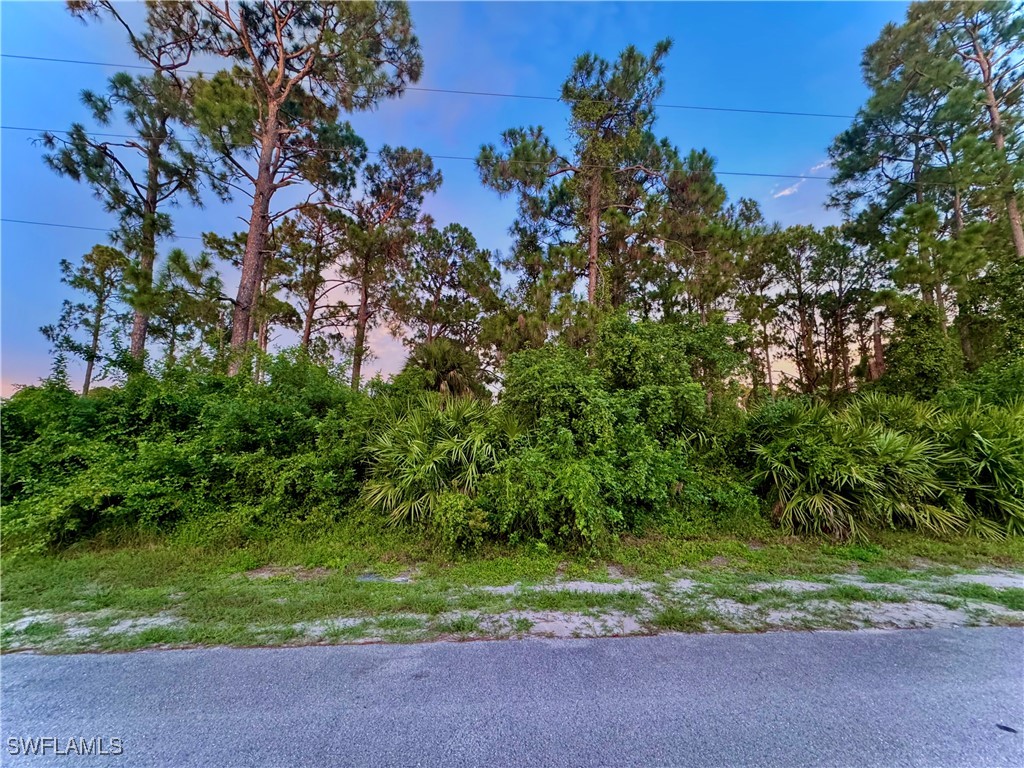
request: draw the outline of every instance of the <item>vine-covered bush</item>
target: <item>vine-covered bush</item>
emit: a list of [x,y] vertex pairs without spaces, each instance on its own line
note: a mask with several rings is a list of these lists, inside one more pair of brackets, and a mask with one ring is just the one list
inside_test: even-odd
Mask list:
[[311,517],[332,518],[354,499],[360,487],[358,459],[364,443],[368,406],[364,396],[353,392],[323,369],[295,356],[282,355],[269,362],[265,382],[175,371],[161,379],[138,374],[121,387],[95,391],[85,398],[74,394],[58,382],[21,390],[3,405],[3,531],[10,547],[41,549],[110,529],[167,531],[184,522],[201,529],[205,520],[244,519],[259,528]]
[[864,537],[880,527],[925,529],[942,535],[963,532],[993,537],[1024,533],[1024,400],[1012,396],[1022,374],[1019,359],[998,361],[928,401],[875,390],[849,398],[841,408],[797,397],[762,400],[749,414],[721,388],[710,395],[691,377],[691,367],[730,358],[708,347],[718,335],[703,332],[698,345],[688,324],[632,322],[620,314],[599,325],[590,351],[555,343],[519,352],[507,360],[498,397],[412,387],[407,378],[355,392],[335,373],[293,352],[263,360],[260,379],[173,368],[160,377],[138,372],[121,385],[78,396],[58,379],[18,391],[2,407],[2,531],[8,551],[58,548],[97,534],[140,531],[168,533],[189,544],[242,542],[290,527],[316,534],[355,506],[395,525],[415,526],[447,549],[473,549],[489,541],[541,541],[552,547],[595,546],[620,533],[641,534],[653,526],[685,536],[755,530],[767,518],[787,529],[844,538]]

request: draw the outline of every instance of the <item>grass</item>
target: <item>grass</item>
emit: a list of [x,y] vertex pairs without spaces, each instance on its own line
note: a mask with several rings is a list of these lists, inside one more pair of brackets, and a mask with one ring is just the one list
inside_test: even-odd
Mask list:
[[1000,605],[1011,610],[1024,611],[1024,588],[1006,588],[1000,589],[982,584],[958,584],[953,586],[941,588],[941,592],[955,597]]
[[[923,574],[947,574],[959,568],[1024,567],[1024,540],[933,539],[919,534],[879,533],[874,543],[838,546],[827,541],[762,531],[756,540],[731,537],[691,539],[654,531],[643,537],[624,536],[599,552],[567,553],[529,546],[489,546],[472,556],[455,556],[429,548],[419,536],[354,519],[311,539],[286,536],[233,549],[187,546],[169,539],[106,540],[79,545],[60,554],[3,556],[0,595],[5,649],[13,642],[46,649],[100,648],[114,651],[156,646],[281,644],[304,639],[294,625],[333,618],[362,619],[354,626],[333,627],[323,633],[322,642],[345,642],[369,635],[415,640],[443,630],[434,618],[453,613],[488,615],[519,611],[546,611],[597,615],[608,612],[643,613],[649,597],[636,590],[593,591],[531,590],[525,587],[558,579],[614,583],[609,566],[634,579],[652,581],[656,595],[671,598],[668,585],[681,575],[698,581],[701,594],[767,609],[824,600],[836,602],[898,602],[906,598],[896,593],[850,585],[823,584],[822,590],[795,593],[776,587],[754,591],[749,584],[789,578],[826,581],[830,575],[855,570],[870,584],[909,584]],[[996,590],[983,585],[958,584],[944,591],[948,598],[978,600],[1024,611],[1024,590]],[[688,629],[715,617],[662,599],[652,620],[656,627]],[[123,634],[109,631],[119,620],[159,615],[173,616],[178,623]],[[94,631],[88,639],[62,639],[65,616]],[[14,634],[9,627],[29,611],[39,612],[40,619]],[[408,583],[358,580],[368,572],[384,579],[411,574]],[[500,594],[479,588],[515,584],[521,588]],[[446,628],[453,634],[474,634],[480,622],[471,629]],[[258,579],[249,571],[276,567]],[[517,632],[530,631],[525,621]]]
[[682,632],[704,632],[709,625],[719,624],[720,618],[716,613],[705,607],[691,608],[674,604],[663,609],[654,616],[651,622],[657,628],[666,630]]
[[443,634],[468,635],[480,631],[480,623],[478,618],[467,615],[461,615],[448,621],[441,622],[435,625],[436,630]]

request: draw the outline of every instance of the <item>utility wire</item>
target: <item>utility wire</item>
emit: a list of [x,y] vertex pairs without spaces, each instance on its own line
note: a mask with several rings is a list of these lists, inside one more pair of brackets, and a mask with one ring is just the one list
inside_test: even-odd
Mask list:
[[[756,172],[722,171],[715,168],[714,175],[821,181],[830,181],[829,177],[794,174],[783,174]],[[951,186],[955,183],[951,181],[923,180],[909,182],[898,179],[890,179],[890,183],[901,184],[907,186]],[[0,130],[7,130],[55,134],[62,133],[70,135],[70,131],[5,125],[0,125]],[[532,161],[507,158],[498,161],[509,164],[549,166],[557,160]],[[148,137],[132,134],[89,132],[90,136],[144,140]],[[438,155],[427,153],[433,159],[477,162],[477,158],[466,156]],[[616,170],[620,166],[606,165],[581,165],[571,167],[576,170],[597,169],[609,169]],[[320,148],[309,148],[306,152],[348,152],[344,149]],[[368,155],[381,155],[379,151],[367,150]],[[196,139],[178,139],[178,141],[199,141]]]
[[[110,229],[77,225],[25,220],[9,218],[0,218],[0,222],[17,224],[81,230],[110,233]],[[182,235],[168,235],[168,239],[180,240],[184,239],[193,240],[202,240],[202,237]]]
[[[653,106],[662,109],[673,109],[716,112],[802,117],[841,119],[854,119],[854,115],[828,113],[725,107],[699,105],[658,103]],[[417,92],[486,97],[552,101],[568,101],[562,97],[539,95],[517,94],[499,92],[464,90],[415,86],[406,86],[404,90]],[[117,64],[106,62],[27,55],[0,53],[0,57],[12,59],[107,67],[122,69],[137,69],[150,70],[150,66],[135,64]],[[572,101],[584,101],[592,103],[614,103],[606,100],[588,99],[577,99]],[[178,71],[194,74],[203,74],[200,70],[182,69]]]
[[[723,171],[715,169],[714,175],[828,181],[828,177],[793,174],[783,174],[756,172]],[[1,125],[0,129],[16,131],[56,134],[69,134],[71,131],[7,125]],[[525,160],[506,159],[498,161],[509,164],[547,166],[558,161],[556,159],[535,161]],[[131,134],[89,132],[89,136],[143,140],[149,137]],[[476,157],[432,154],[427,153],[433,160],[447,160],[477,162]],[[617,169],[619,166],[603,165],[582,165],[573,167],[573,169]],[[347,152],[350,150],[327,148],[309,148],[307,152],[318,153]],[[378,151],[367,150],[367,154],[380,155]],[[178,139],[178,141],[198,141],[195,139]]]

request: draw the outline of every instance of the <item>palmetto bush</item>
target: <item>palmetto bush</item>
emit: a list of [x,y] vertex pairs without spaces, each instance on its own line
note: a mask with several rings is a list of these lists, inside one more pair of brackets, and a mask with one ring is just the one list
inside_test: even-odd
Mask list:
[[492,408],[480,400],[425,393],[408,402],[389,402],[382,405],[374,435],[368,445],[369,474],[363,488],[363,499],[370,506],[389,516],[393,523],[429,521],[438,509],[444,495],[453,492],[474,496],[482,474],[496,463],[499,428],[493,427]]
[[783,408],[771,422],[770,441],[755,446],[755,478],[765,490],[775,518],[785,528],[820,533],[839,538],[862,537],[867,529],[881,525],[920,528],[945,533],[964,529],[968,522],[968,510],[940,475],[940,468],[952,461],[936,440],[888,427],[867,418],[862,410],[834,413],[823,405],[800,404]]
[[977,402],[950,409],[942,414],[934,426],[936,438],[952,459],[942,469],[947,482],[958,490],[971,514],[971,530],[984,535],[1024,535],[1024,400],[1019,399],[1002,408]]
[[1001,407],[976,401],[944,409],[908,398],[872,393],[857,398],[844,411],[832,412],[826,406],[790,401],[768,403],[752,416],[750,429],[756,458],[755,477],[770,500],[775,518],[785,527],[828,534],[841,538],[862,535],[867,528],[880,525],[926,529],[940,534],[965,530],[988,538],[1024,534],[1024,402],[1018,400]]

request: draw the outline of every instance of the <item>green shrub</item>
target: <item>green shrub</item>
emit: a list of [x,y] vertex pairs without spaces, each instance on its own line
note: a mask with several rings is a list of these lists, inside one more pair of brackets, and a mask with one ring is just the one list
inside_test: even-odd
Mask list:
[[922,400],[930,399],[943,390],[953,385],[962,368],[962,356],[954,339],[943,330],[937,307],[918,302],[911,310],[897,314],[894,335],[885,355],[886,371],[879,383],[885,392],[892,394],[906,394]]
[[478,400],[424,393],[406,405],[385,403],[367,450],[369,471],[362,493],[365,503],[386,515],[395,523],[430,521],[445,493],[455,492],[473,495],[481,475],[495,464],[497,451],[488,421],[490,407]]
[[826,534],[836,538],[863,537],[868,529],[877,526],[924,528],[941,534],[961,530],[967,525],[967,511],[939,474],[939,466],[948,460],[936,440],[891,429],[874,422],[866,423],[858,411],[834,414],[824,405],[800,404],[796,406],[770,406],[771,413],[755,419],[760,435],[768,423],[775,424],[768,441],[755,447],[756,461],[754,477],[765,491],[773,516],[784,528]]
[[484,480],[482,504],[493,510],[498,530],[512,540],[535,539],[558,546],[599,543],[609,531],[622,527],[623,513],[609,506],[603,497],[603,486],[607,485],[611,470],[605,463],[591,456],[580,458],[576,454],[571,435],[563,429],[557,442],[540,447],[523,448],[504,459],[493,474]]
[[1007,534],[1024,535],[1024,399],[1009,406],[1002,408],[977,402],[951,409],[940,416],[933,427],[937,441],[947,453],[948,460],[942,463],[940,470],[945,479],[961,496],[972,517],[971,526],[977,533],[993,536]]
[[487,514],[470,496],[457,492],[447,492],[438,497],[435,504],[431,523],[436,535],[442,544],[450,551],[465,551],[474,550],[480,547],[491,530]]
[[295,520],[332,520],[354,499],[360,488],[359,461],[365,440],[369,412],[366,398],[299,354],[286,353],[264,360],[265,382],[175,368],[158,378],[138,372],[122,386],[98,390],[83,398],[58,381],[18,392],[3,405],[3,531],[8,549],[47,549],[107,530],[172,531],[179,523],[198,530],[207,517],[223,527],[234,513],[243,522],[232,528],[241,534]]

